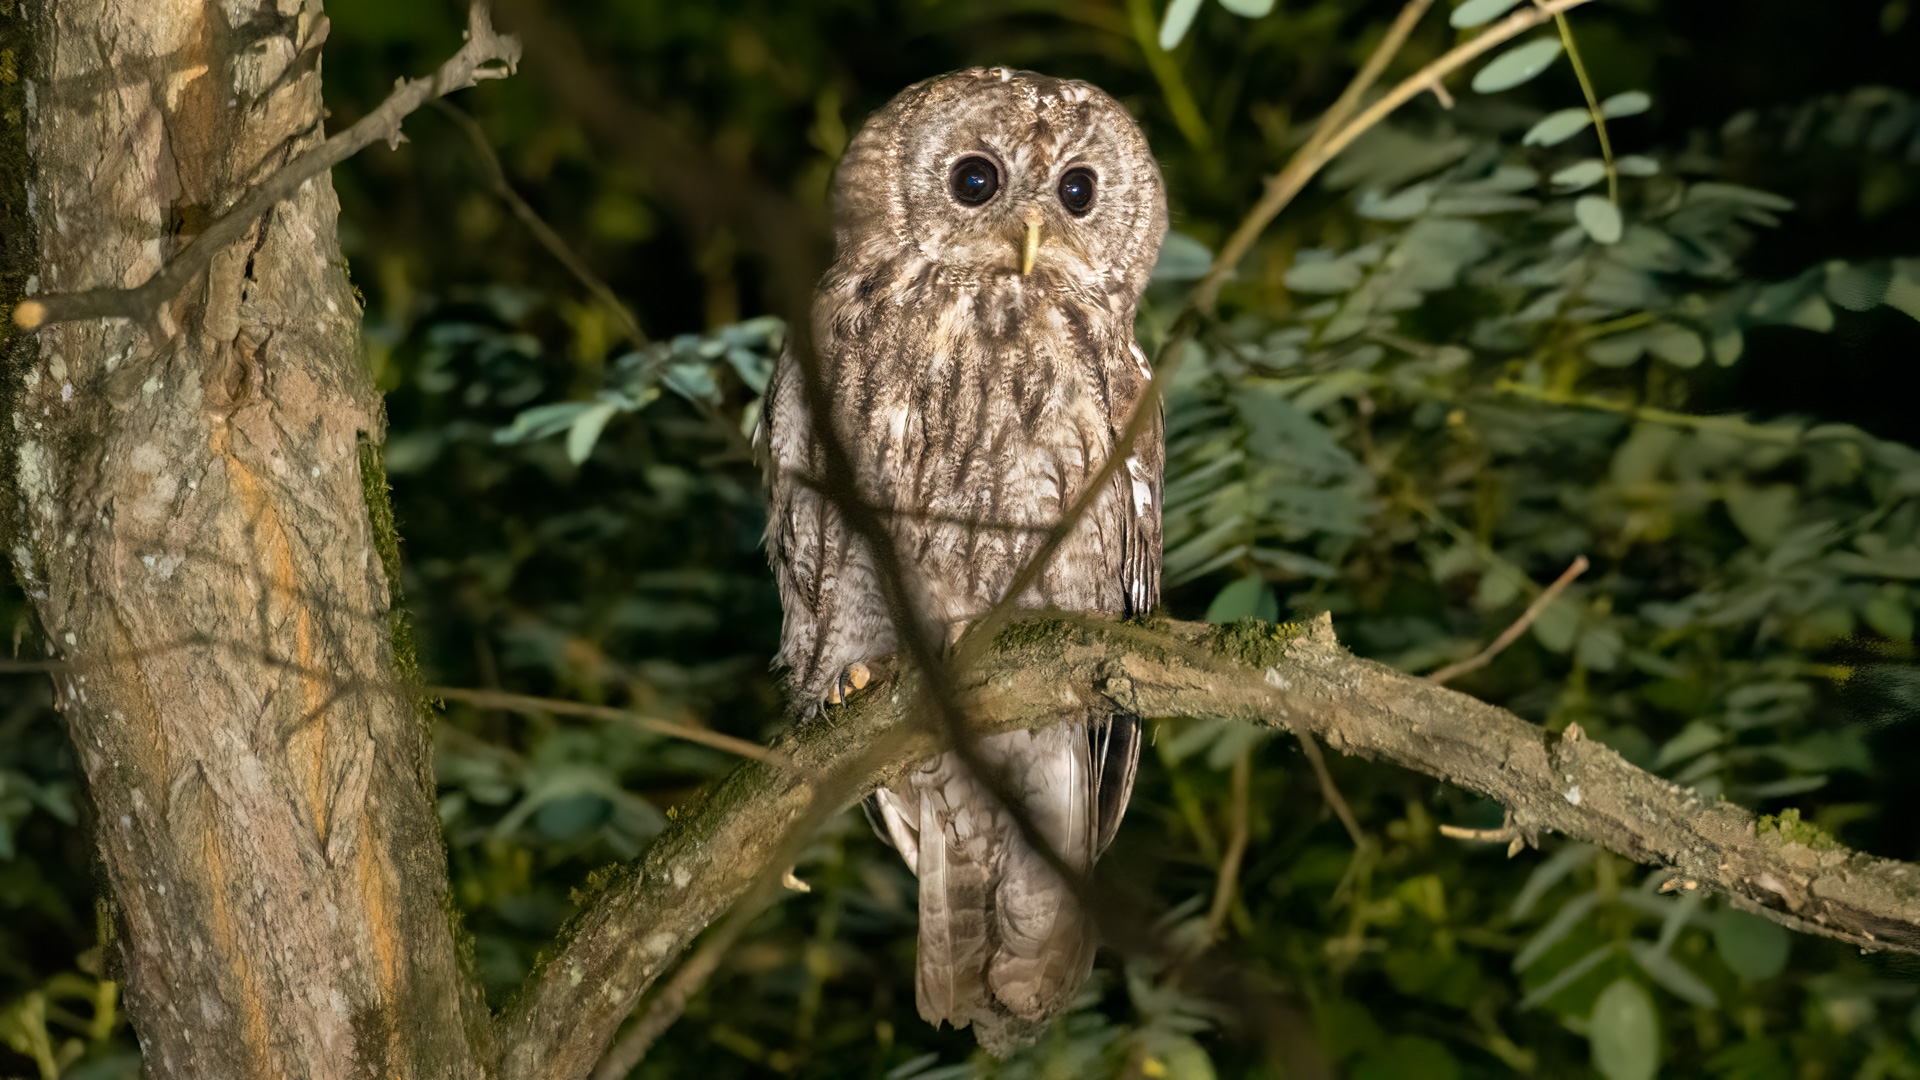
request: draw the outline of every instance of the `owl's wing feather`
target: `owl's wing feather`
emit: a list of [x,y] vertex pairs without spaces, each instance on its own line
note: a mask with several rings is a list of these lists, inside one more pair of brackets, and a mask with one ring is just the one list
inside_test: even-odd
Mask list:
[[[920,1013],[932,1023],[974,1024],[982,1045],[999,1054],[1030,1039],[1038,1027],[1066,1008],[1087,976],[1095,950],[1092,929],[1073,887],[1022,834],[1017,821],[956,753],[948,752],[914,772],[909,783],[919,797],[918,860],[921,926],[917,986]],[[1026,818],[1067,869],[1084,874],[1093,864],[1098,812],[1092,743],[1085,724],[1071,723],[1036,732],[1016,731],[981,739],[976,747],[979,759],[1019,796]]]
[[897,850],[909,868],[918,873],[919,828],[920,816],[917,802],[910,802],[891,788],[882,786],[861,803],[870,825],[879,837]]
[[953,803],[955,775],[950,766],[960,765],[944,754],[932,770],[924,769],[914,777],[919,809],[920,927],[916,986],[919,1015],[936,1025],[945,1020],[963,1028],[984,1003],[986,995],[983,979],[988,948],[988,907],[994,849],[983,836],[971,835],[972,823],[965,803]]
[[[1125,614],[1136,616],[1149,614],[1159,605],[1163,536],[1162,513],[1165,426],[1164,407],[1155,401],[1153,422],[1136,438],[1117,480],[1123,487],[1127,512],[1122,524],[1121,580],[1126,593]],[[1142,396],[1152,377],[1151,366],[1138,342],[1128,342],[1129,358],[1143,379],[1137,385]],[[1132,416],[1128,414],[1111,417],[1116,442]],[[1139,405],[1129,401],[1128,410]]]
[[1090,724],[1088,730],[1089,754],[1094,765],[1092,802],[1097,822],[1094,855],[1103,854],[1113,841],[1128,804],[1137,771],[1141,736],[1139,718],[1123,713]]

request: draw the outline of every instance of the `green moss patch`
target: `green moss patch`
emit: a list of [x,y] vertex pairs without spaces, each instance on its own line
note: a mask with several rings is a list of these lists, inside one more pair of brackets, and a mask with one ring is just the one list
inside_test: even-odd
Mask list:
[[1758,832],[1762,835],[1777,833],[1784,842],[1801,844],[1817,851],[1840,850],[1842,846],[1829,834],[1812,823],[1803,821],[1797,807],[1783,810],[1779,815],[1762,815],[1757,822]]

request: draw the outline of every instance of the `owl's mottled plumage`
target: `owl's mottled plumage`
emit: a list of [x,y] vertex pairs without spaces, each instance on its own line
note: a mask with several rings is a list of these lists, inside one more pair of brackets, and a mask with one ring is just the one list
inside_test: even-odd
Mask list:
[[[858,477],[859,492],[891,530],[921,627],[938,644],[993,605],[1108,457],[1147,387],[1151,372],[1133,337],[1134,315],[1167,227],[1163,182],[1142,135],[1120,104],[1089,84],[1003,69],[972,69],[912,86],[873,116],[854,139],[835,177],[837,259],[819,287],[813,314],[813,342],[831,421]],[[1069,887],[1019,833],[1013,818],[950,752],[874,795],[875,814],[920,880],[919,1010],[929,1021],[969,1025],[996,1052],[1017,1044],[1072,1001],[1092,965],[1093,929]],[[850,665],[896,652],[896,628],[866,547],[814,484],[825,472],[800,365],[789,356],[777,366],[763,414],[771,500],[767,541],[785,610],[781,653],[797,703],[826,700]],[[1086,871],[1111,839],[1129,795],[1140,742],[1138,718],[1101,712],[1038,732],[1017,731],[980,740],[979,751],[1024,798],[1025,812],[1068,866]],[[1154,423],[1019,604],[1119,614],[1149,611],[1159,600],[1162,434]],[[988,187],[976,159],[986,160],[997,184]],[[1090,187],[1091,205],[1072,205]]]

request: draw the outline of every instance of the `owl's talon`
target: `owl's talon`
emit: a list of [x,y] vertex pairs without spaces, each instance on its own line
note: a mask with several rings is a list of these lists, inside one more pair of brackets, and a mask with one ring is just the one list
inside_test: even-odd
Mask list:
[[853,694],[885,679],[889,667],[881,660],[864,662],[855,662],[846,666],[827,688],[824,699],[827,706],[843,705]]
[[957,619],[948,624],[945,631],[942,644],[943,655],[949,657],[954,656],[958,649],[961,641],[972,624],[972,619]]

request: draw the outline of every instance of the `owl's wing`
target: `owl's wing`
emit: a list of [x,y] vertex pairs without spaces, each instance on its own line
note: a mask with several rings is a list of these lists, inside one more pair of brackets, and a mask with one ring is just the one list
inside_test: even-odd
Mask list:
[[854,554],[844,524],[828,500],[807,481],[818,470],[814,423],[806,400],[803,371],[789,350],[779,357],[768,385],[754,437],[755,447],[767,473],[768,517],[764,540],[784,615],[778,664],[786,666],[795,706],[806,709],[817,705],[823,676],[839,657],[828,656],[836,595],[835,580],[845,573],[847,560]]
[[[1126,598],[1124,613],[1131,616],[1146,615],[1159,605],[1162,555],[1162,492],[1165,455],[1164,440],[1164,407],[1155,401],[1153,422],[1132,445],[1121,474],[1130,513],[1122,524],[1121,576]],[[1140,345],[1129,342],[1129,357],[1143,378],[1140,387],[1142,397],[1153,372]],[[1114,437],[1117,441],[1131,417],[1118,414],[1112,418]]]
[[[1159,605],[1162,555],[1162,493],[1165,451],[1163,407],[1155,401],[1153,421],[1130,448],[1118,481],[1125,495],[1118,568],[1124,597],[1121,611],[1130,616],[1146,615]],[[1137,770],[1140,742],[1139,718],[1118,714],[1089,724],[1087,731],[1092,771],[1092,803],[1096,816],[1096,856],[1111,844],[1127,806]],[[1129,342],[1129,357],[1141,378],[1136,404],[1152,377],[1151,368],[1140,345]],[[1130,421],[1130,414],[1113,416],[1112,423],[1116,442]]]
[[[1039,1027],[1069,1006],[1088,974],[1094,953],[1093,928],[1074,891],[1045,856],[1028,844],[1012,814],[953,752],[927,762],[909,777],[908,792],[888,794],[917,817],[915,866],[920,878],[920,920],[917,1001],[922,1017],[933,1023],[974,1024],[980,1043],[998,1056],[1031,1039]],[[974,747],[982,763],[1019,796],[1026,818],[1065,867],[1078,874],[1090,870],[1095,857],[1090,750],[1094,744],[1081,723],[1067,723],[1033,732],[1019,730],[981,739]]]

